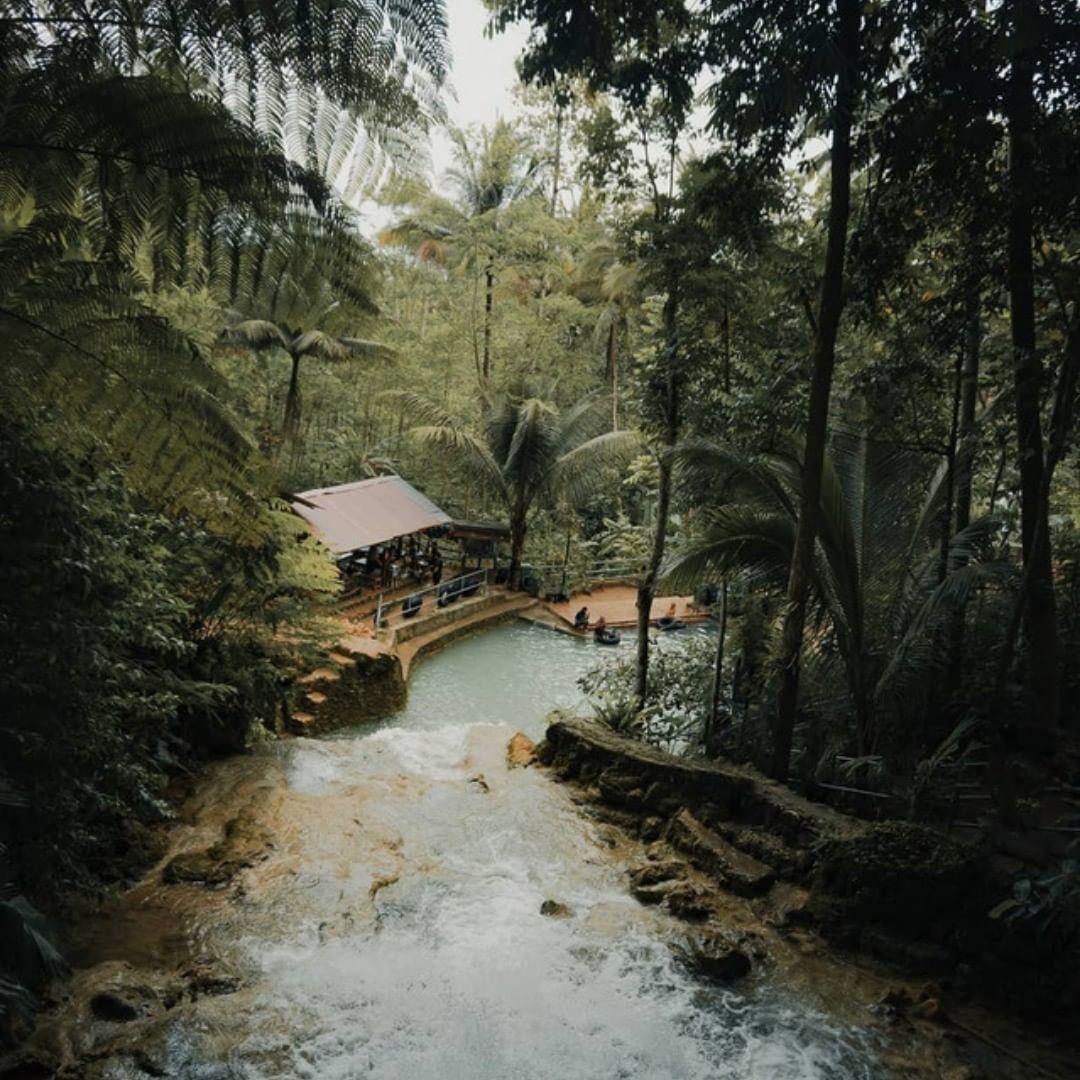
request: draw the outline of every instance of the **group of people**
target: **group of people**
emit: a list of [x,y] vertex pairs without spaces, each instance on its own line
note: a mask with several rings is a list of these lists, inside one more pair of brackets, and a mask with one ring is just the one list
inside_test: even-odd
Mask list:
[[[599,617],[595,623],[591,623],[589,609],[584,605],[575,615],[574,622],[574,629],[580,632],[586,632],[591,627],[597,641],[606,644],[616,644],[619,640],[618,632],[608,628],[603,616]],[[682,629],[687,624],[677,618],[677,603],[672,602],[664,615],[657,619],[657,626],[663,631]]]
[[[595,640],[602,644],[617,644],[620,639],[619,633],[615,630],[608,628],[605,617],[601,616],[591,626]],[[574,629],[585,633],[590,627],[590,616],[587,606],[583,606],[575,615]]]
[[412,536],[400,537],[383,545],[374,545],[364,553],[355,553],[344,566],[346,574],[359,576],[369,588],[389,589],[405,578],[420,582],[430,579],[431,584],[439,585],[443,571],[443,561],[436,539],[430,536],[424,545],[423,537]]

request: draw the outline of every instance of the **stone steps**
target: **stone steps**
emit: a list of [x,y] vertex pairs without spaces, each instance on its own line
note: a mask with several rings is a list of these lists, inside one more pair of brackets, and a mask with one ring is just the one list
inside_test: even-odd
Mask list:
[[705,827],[688,810],[683,809],[668,823],[667,840],[685,854],[693,864],[716,880],[729,891],[744,898],[762,896],[770,890],[776,879],[776,874],[773,869],[733,845],[717,833]]

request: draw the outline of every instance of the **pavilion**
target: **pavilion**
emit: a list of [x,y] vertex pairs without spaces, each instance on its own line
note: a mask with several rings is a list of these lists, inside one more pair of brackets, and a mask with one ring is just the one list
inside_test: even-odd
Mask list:
[[405,536],[451,526],[451,518],[438,506],[400,476],[390,475],[300,493],[291,497],[291,508],[307,522],[313,532],[335,555],[342,556],[377,546]]

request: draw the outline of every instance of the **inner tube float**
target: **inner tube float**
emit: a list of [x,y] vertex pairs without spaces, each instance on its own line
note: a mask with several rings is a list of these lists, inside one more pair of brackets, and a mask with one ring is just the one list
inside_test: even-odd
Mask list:
[[657,622],[657,627],[661,630],[666,632],[685,628],[687,624],[684,621],[676,619],[670,619],[666,617],[661,617]]
[[619,645],[621,638],[620,634],[614,630],[605,630],[594,634],[595,640],[598,644],[607,645]]

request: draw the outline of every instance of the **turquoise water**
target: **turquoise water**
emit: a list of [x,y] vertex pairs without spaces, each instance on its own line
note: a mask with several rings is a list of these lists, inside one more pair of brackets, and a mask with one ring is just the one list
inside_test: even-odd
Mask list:
[[507,724],[535,738],[542,736],[545,718],[554,708],[573,708],[585,701],[576,684],[578,678],[595,665],[610,658],[604,655],[618,651],[628,655],[632,646],[627,638],[617,647],[603,646],[565,634],[518,621],[488,629],[420,659],[411,676],[406,709],[383,720],[383,726],[428,730],[452,723]]

